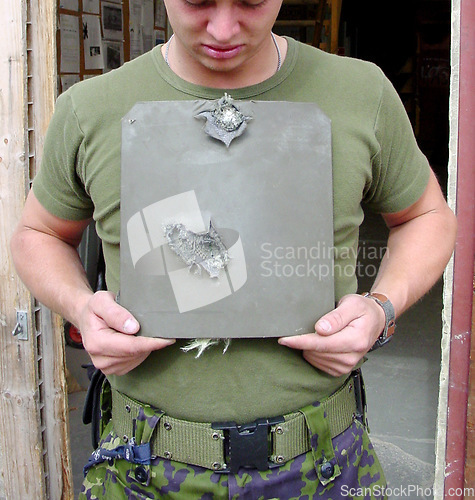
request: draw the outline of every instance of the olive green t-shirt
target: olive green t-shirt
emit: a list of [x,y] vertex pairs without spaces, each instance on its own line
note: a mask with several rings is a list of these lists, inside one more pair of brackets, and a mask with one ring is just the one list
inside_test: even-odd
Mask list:
[[[235,100],[244,99],[316,103],[331,120],[333,174],[335,282],[336,300],[357,290],[356,265],[359,226],[363,220],[362,201],[372,210],[383,213],[396,212],[408,207],[420,197],[426,187],[429,175],[428,162],[417,146],[408,118],[396,92],[379,68],[370,63],[332,55],[288,39],[288,52],[281,69],[266,81],[249,87],[227,90]],[[121,118],[139,101],[202,99],[217,99],[223,96],[225,89],[206,88],[186,82],[172,72],[157,48],[109,73],[79,83],[60,96],[47,134],[41,169],[34,182],[34,193],[47,210],[61,218],[76,220],[94,217],[98,234],[102,241],[107,268],[106,279],[108,288],[116,293],[119,289],[120,184]],[[276,338],[264,339],[235,339],[225,354],[219,346],[210,348],[199,358],[179,350],[183,342],[153,353],[138,367],[125,376],[109,376],[112,386],[141,401],[157,406],[175,417],[199,421],[218,421],[235,420],[239,423],[286,413],[328,396],[342,384],[344,377],[334,378],[316,369],[304,360],[300,352],[278,345]]]

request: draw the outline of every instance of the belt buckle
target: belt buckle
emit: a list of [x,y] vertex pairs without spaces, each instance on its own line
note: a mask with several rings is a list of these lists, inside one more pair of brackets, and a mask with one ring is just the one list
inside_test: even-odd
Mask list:
[[262,418],[248,424],[238,425],[234,422],[216,422],[211,424],[211,427],[216,430],[222,430],[224,434],[224,455],[226,467],[219,470],[214,471],[218,473],[237,473],[240,467],[251,467],[261,470],[266,470],[277,467],[281,465],[269,461],[271,440],[270,435],[270,427],[286,420],[281,416],[270,418]]

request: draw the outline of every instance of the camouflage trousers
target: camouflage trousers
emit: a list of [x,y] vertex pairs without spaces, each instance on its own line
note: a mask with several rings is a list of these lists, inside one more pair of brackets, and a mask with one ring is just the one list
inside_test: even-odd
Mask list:
[[[325,414],[318,415],[318,402],[304,410],[310,433],[312,450],[289,461],[280,467],[264,471],[243,467],[235,474],[220,474],[205,468],[189,465],[158,457],[150,457],[149,442],[155,427],[163,413],[145,405],[136,417],[135,451],[114,433],[111,420],[105,425],[101,441],[85,469],[86,473],[79,499],[84,500],[106,499],[117,500],[127,499],[132,500],[152,499],[215,500],[227,499],[258,500],[276,499],[280,500],[303,499],[347,500],[386,499],[385,493],[386,483],[379,461],[371,444],[365,426],[356,419],[347,430],[332,439],[316,433],[319,423],[312,425],[311,418],[326,418]],[[324,454],[329,458],[332,474],[329,479],[322,478],[320,457]]]

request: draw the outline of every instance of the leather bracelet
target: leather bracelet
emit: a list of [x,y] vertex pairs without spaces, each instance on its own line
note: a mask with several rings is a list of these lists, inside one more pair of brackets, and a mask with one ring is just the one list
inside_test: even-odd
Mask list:
[[385,316],[385,325],[383,330],[369,352],[373,351],[381,347],[386,344],[391,340],[396,328],[395,317],[395,311],[393,306],[389,298],[384,295],[380,293],[365,292],[360,295],[366,298],[374,300],[377,304],[381,306],[384,312]]

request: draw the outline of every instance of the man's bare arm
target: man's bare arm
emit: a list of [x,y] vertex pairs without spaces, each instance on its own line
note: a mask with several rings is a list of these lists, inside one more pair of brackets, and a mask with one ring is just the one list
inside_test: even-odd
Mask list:
[[[440,277],[452,253],[455,241],[456,225],[455,216],[446,204],[435,176],[432,172],[430,179],[425,191],[419,200],[407,209],[393,214],[384,214],[383,216],[390,229],[387,250],[371,291],[385,294],[392,302],[398,316],[425,294]],[[349,373],[372,346],[383,329],[385,317],[382,308],[374,301],[351,293],[341,299],[337,308],[319,319],[315,326],[315,333],[280,339],[280,343],[289,347],[302,350],[305,358],[308,362],[328,373],[336,376]]]
[[82,233],[89,224],[90,220],[76,221],[69,221],[58,218],[46,211],[31,191],[25,204],[20,222],[16,229],[11,241],[11,247],[14,263],[19,276],[35,296],[43,303],[77,325],[79,318],[80,312],[93,293],[76,249],[81,240]]
[[387,246],[388,250],[383,258],[377,277],[371,289],[385,294],[391,299],[396,311],[396,316],[400,315],[424,295],[435,283],[441,276],[454,249],[456,233],[456,217],[445,202],[435,175],[431,173],[429,183],[422,197],[414,204],[407,209],[393,214],[383,214],[384,219],[390,230]]
[[25,204],[21,220],[12,238],[11,246],[14,263],[20,277],[38,300],[70,321],[80,329],[85,347],[96,366],[106,373],[124,374],[140,364],[152,351],[170,345],[173,341],[132,336],[140,329],[138,323],[130,313],[115,302],[113,294],[106,292],[94,293],[89,284],[77,250],[83,232],[90,222],[89,220],[75,221],[64,220],[49,213],[38,201],[31,191]]

